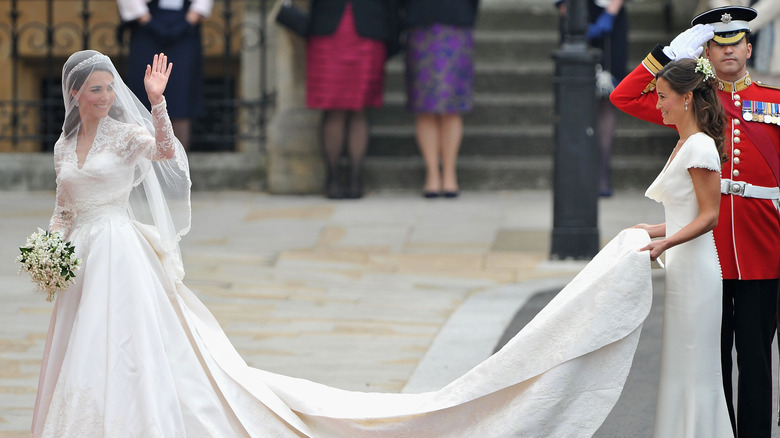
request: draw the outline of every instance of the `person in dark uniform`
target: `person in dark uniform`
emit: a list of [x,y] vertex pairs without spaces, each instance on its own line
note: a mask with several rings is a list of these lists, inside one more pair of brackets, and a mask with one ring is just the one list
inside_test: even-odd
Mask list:
[[[307,38],[307,80],[306,101],[309,108],[323,110],[321,141],[327,168],[326,197],[333,199],[363,197],[362,167],[369,140],[369,128],[366,108],[379,108],[383,103],[384,69],[385,61],[397,45],[398,33],[398,8],[396,0],[312,0],[310,7],[310,20]],[[346,142],[350,166],[349,175],[345,186],[339,173],[339,162]]]
[[[597,76],[598,112],[598,133],[597,138],[600,154],[599,177],[598,185],[600,197],[608,197],[612,195],[610,164],[617,118],[615,110],[609,99],[609,94],[616,84],[624,78],[627,72],[626,68],[628,52],[628,20],[624,0],[589,0],[587,4],[588,8],[588,24],[586,36],[591,46],[602,50],[599,66],[601,73]],[[555,4],[562,18],[566,15],[566,5],[564,0],[556,0]],[[563,18],[561,24],[561,42],[564,39]]]
[[[656,109],[655,74],[670,60],[698,57],[703,51],[710,61],[719,81],[719,96],[727,113],[726,144],[727,161],[722,165],[720,216],[714,235],[723,277],[721,356],[725,394],[735,435],[742,438],[769,438],[772,425],[772,403],[771,346],[775,331],[780,270],[780,217],[778,213],[780,162],[780,89],[754,81],[746,69],[746,61],[751,57],[752,47],[748,40],[750,29],[748,22],[757,16],[755,10],[744,7],[722,7],[702,13],[692,21],[693,27],[678,35],[667,47],[657,46],[634,71],[629,74],[611,94],[611,100],[621,110],[645,120],[661,123],[661,113]],[[738,380],[737,411],[734,410],[732,383],[732,349],[736,345]]]
[[[149,59],[155,54],[163,52],[171,59],[176,59],[176,67],[173,72],[166,92],[169,98],[168,110],[176,137],[181,141],[185,148],[189,149],[191,133],[191,120],[201,115],[203,108],[203,61],[200,22],[211,14],[213,0],[117,0],[121,19],[131,30],[128,66],[128,72],[144,71]],[[142,75],[129,74],[126,83],[149,109],[149,103],[145,97],[143,79]]]

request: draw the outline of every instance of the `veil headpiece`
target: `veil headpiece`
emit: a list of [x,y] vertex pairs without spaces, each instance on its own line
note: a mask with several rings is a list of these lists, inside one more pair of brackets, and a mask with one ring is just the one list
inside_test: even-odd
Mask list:
[[[164,249],[174,255],[180,267],[181,259],[178,247],[179,239],[190,230],[191,218],[190,191],[191,184],[187,156],[180,142],[173,137],[171,130],[170,141],[166,146],[175,148],[173,158],[162,161],[154,161],[152,156],[142,156],[135,161],[133,188],[129,198],[128,206],[130,217],[141,223],[154,226],[160,234],[160,239]],[[109,72],[113,77],[114,102],[108,113],[108,117],[123,123],[141,127],[149,133],[152,138],[156,138],[155,121],[151,113],[139,100],[125,84],[109,57],[93,50],[79,51],[70,56],[63,66],[62,83],[65,114],[61,137],[66,138],[77,135],[81,123],[78,106],[78,99],[85,90],[85,85],[90,75],[97,71]],[[143,71],[129,73],[143,75]]]

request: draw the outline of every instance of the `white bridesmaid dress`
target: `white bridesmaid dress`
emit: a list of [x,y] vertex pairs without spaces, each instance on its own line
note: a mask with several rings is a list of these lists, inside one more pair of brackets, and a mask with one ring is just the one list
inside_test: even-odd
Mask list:
[[[666,270],[660,377],[654,431],[654,438],[668,438],[733,437],[721,376],[720,339],[722,300],[721,272],[713,236],[711,231],[690,241],[671,248],[665,252]],[[670,158],[665,167],[648,189],[645,196],[664,204],[667,235],[672,235],[696,218],[699,213],[698,205],[689,168],[704,168],[720,173],[720,160],[714,141],[704,133],[696,133],[688,138],[675,156]]]

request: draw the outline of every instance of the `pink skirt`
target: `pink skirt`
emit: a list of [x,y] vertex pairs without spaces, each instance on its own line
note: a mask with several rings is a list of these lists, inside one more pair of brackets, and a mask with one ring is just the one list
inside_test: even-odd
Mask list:
[[343,16],[335,33],[324,36],[320,35],[310,36],[307,41],[307,104],[308,108],[331,110],[335,109],[350,110],[358,110],[370,107],[381,107],[383,98],[384,66],[386,59],[386,48],[382,41],[362,37],[357,34],[353,16],[351,3],[347,3]]

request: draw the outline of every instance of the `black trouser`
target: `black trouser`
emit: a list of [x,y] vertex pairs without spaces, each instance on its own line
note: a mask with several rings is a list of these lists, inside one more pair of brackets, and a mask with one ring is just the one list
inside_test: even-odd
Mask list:
[[[770,438],[772,423],[772,384],[771,347],[776,326],[776,318],[778,303],[778,287],[780,279],[768,280],[723,280],[723,309],[721,347],[721,357],[724,389],[732,425],[735,430],[735,436],[741,438]],[[732,385],[732,347],[736,343],[738,378],[737,411],[735,416]]]

